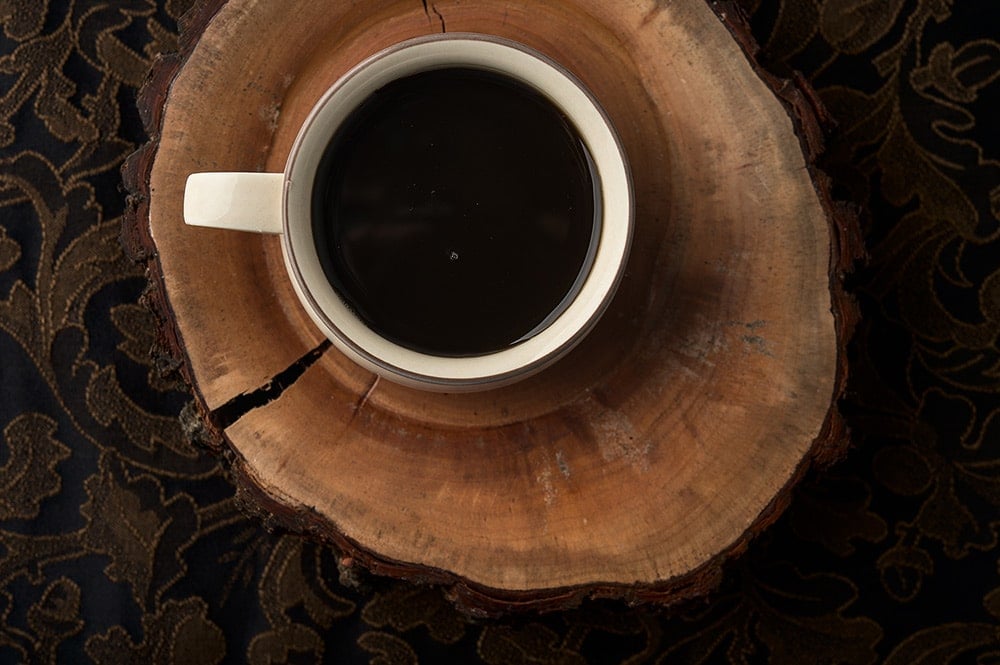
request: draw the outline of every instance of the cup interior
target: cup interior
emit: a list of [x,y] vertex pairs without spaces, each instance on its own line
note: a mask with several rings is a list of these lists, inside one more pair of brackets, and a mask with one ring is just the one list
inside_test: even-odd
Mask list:
[[[323,95],[305,122],[293,146],[285,170],[282,238],[285,260],[297,292],[311,318],[340,349],[362,365],[392,380],[420,388],[452,391],[484,389],[508,383],[538,371],[568,352],[592,328],[612,297],[622,273],[629,248],[633,219],[633,197],[626,159],[612,125],[593,96],[563,67],[525,46],[493,36],[453,33],[405,41],[377,54],[354,67]],[[493,353],[462,357],[448,357],[418,352],[381,337],[351,311],[326,277],[313,237],[312,192],[315,174],[328,144],[354,109],[388,83],[413,74],[448,67],[489,70],[511,77],[539,91],[571,120],[593,160],[600,193],[599,231],[590,267],[572,299],[546,327],[521,342]]]

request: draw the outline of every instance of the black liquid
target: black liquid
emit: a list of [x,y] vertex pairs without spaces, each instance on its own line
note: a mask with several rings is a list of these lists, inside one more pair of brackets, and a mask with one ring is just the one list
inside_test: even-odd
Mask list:
[[503,75],[473,69],[453,68],[424,72],[394,81],[377,91],[350,116],[327,147],[317,173],[313,194],[313,231],[326,275],[347,305],[375,332],[405,347],[434,355],[465,356],[494,352],[527,339],[558,315],[578,288],[591,261],[599,223],[599,192],[589,153],[569,120],[540,93]]

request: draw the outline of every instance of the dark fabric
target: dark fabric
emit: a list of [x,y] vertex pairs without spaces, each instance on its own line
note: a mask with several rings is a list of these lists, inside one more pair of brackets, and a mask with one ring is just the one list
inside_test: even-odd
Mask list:
[[870,261],[850,279],[865,315],[852,351],[853,378],[845,407],[857,444],[843,463],[804,482],[787,513],[729,569],[722,588],[707,600],[671,612],[600,601],[566,613],[488,621],[465,620],[435,590],[371,577],[341,581],[334,553],[294,535],[270,531],[242,513],[214,458],[186,443],[177,418],[190,396],[159,377],[148,362],[154,323],[139,302],[145,276],[123,257],[118,240],[123,203],[118,170],[124,157],[144,141],[133,98],[156,54],[176,47],[176,20],[189,0],[0,0],[0,632],[0,662],[264,662],[707,663],[994,663],[1000,661],[1000,358],[996,352],[1000,318],[1000,11],[995,2],[974,0],[746,0],[765,63],[779,74],[801,69],[840,123],[824,160],[840,197],[867,205],[863,221]]

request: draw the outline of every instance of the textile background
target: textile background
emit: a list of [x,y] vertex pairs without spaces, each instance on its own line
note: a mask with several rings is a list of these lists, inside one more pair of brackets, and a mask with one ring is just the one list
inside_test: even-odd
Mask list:
[[850,279],[865,317],[851,351],[853,376],[845,408],[856,442],[846,461],[802,484],[788,512],[729,569],[723,586],[707,600],[670,612],[601,601],[559,614],[474,622],[457,613],[437,590],[373,577],[340,580],[334,553],[295,535],[269,531],[241,511],[215,459],[187,443],[177,419],[189,396],[150,366],[153,320],[138,301],[146,283],[141,270],[124,259],[118,240],[124,201],[118,170],[124,158],[145,140],[133,100],[156,54],[176,47],[176,21],[191,0],[0,0],[0,662],[197,663],[233,662],[500,663],[1000,663],[1000,355],[1000,10],[996,2],[980,0],[744,0],[767,67],[780,74],[797,68],[811,81],[839,124],[823,160],[840,198],[861,203],[869,261]]

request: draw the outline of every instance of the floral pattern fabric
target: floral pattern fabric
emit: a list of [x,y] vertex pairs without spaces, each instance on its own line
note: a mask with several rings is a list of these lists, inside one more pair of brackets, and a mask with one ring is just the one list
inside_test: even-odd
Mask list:
[[856,443],[843,463],[806,479],[785,515],[728,568],[722,587],[709,598],[670,610],[597,601],[563,613],[475,621],[458,613],[438,590],[339,569],[337,553],[294,534],[270,531],[245,512],[216,459],[190,443],[178,419],[190,396],[149,361],[155,324],[139,300],[147,282],[140,268],[125,259],[119,241],[124,202],[119,173],[123,159],[146,140],[133,100],[156,56],[177,48],[177,22],[191,0],[0,0],[0,662],[284,663],[297,662],[546,664],[551,663],[987,663],[1000,661],[1000,223],[1000,6],[968,0],[743,0],[767,68],[782,76],[800,70],[838,122],[821,161],[839,198],[860,204],[868,258],[849,278],[864,315],[851,350],[852,380],[843,406]]

